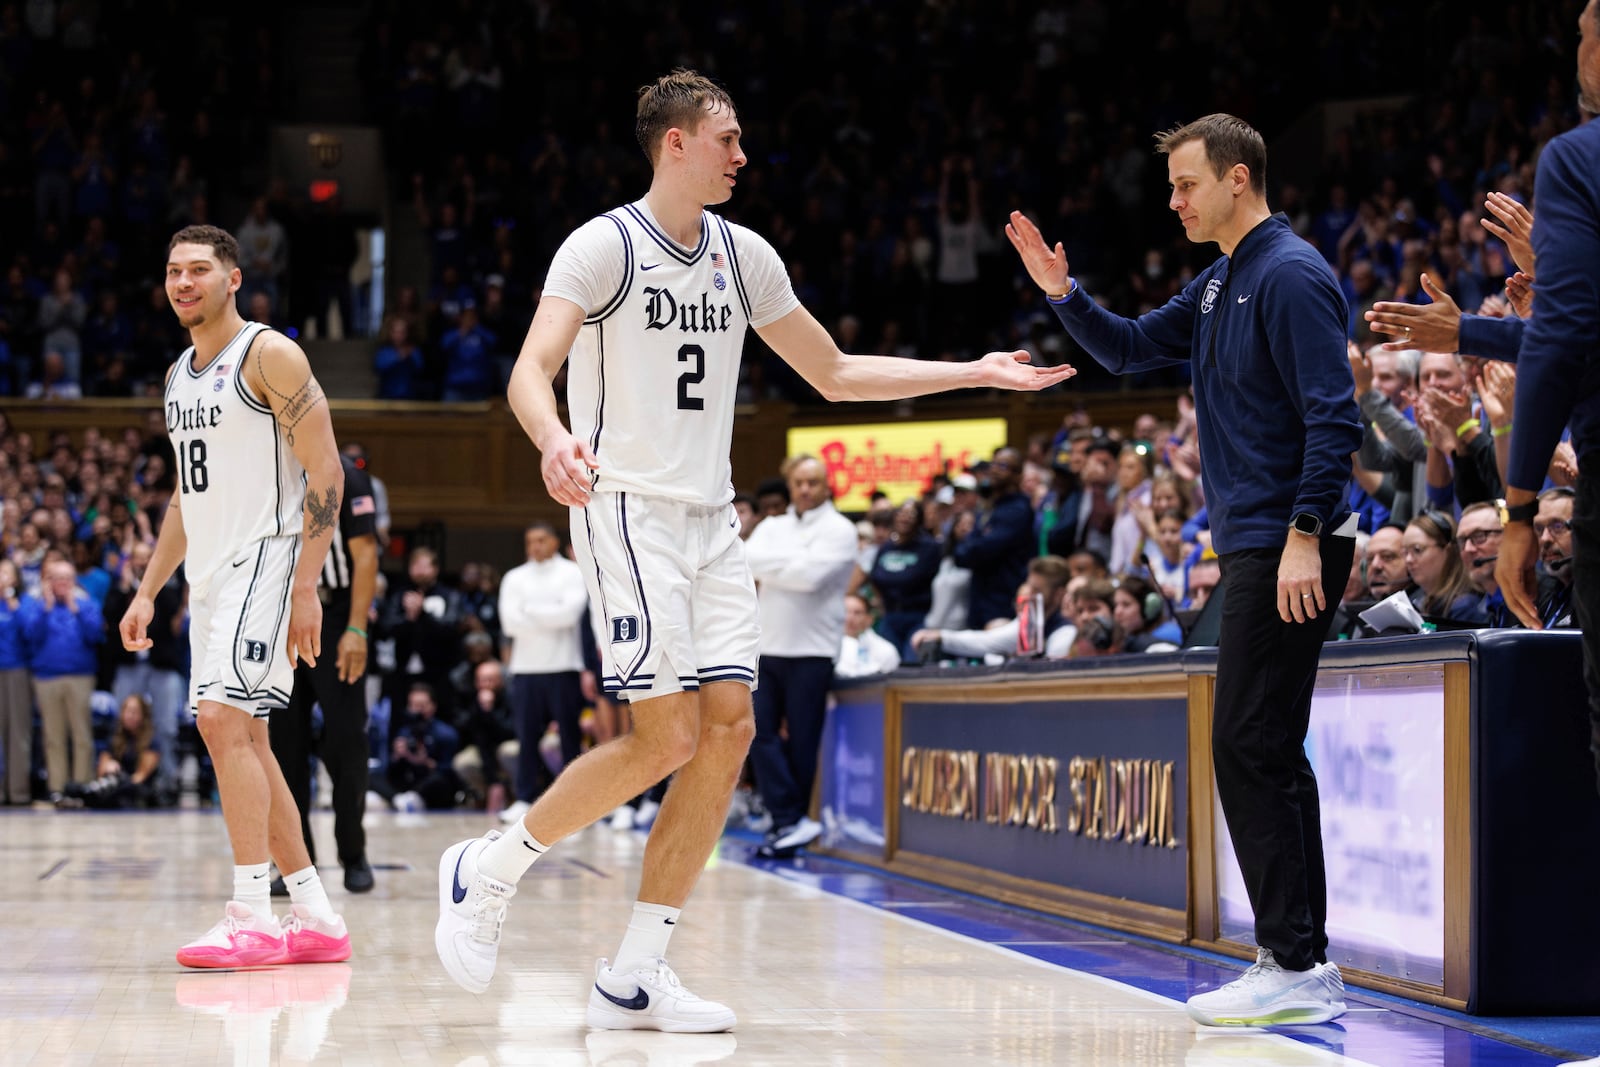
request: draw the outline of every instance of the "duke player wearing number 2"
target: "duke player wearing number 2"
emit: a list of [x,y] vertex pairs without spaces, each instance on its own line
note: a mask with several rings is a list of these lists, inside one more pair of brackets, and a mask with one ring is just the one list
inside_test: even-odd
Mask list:
[[[745,158],[736,111],[726,90],[692,71],[677,71],[641,90],[635,132],[654,170],[648,194],[575,230],[557,253],[508,389],[511,406],[542,455],[541,474],[552,499],[571,507],[572,538],[594,608],[606,690],[632,703],[633,730],[577,758],[512,828],[453,845],[441,858],[437,950],[449,974],[467,990],[482,992],[494,974],[505,911],[521,876],[546,850],[669,775],[674,776],[646,846],[637,904],[617,952],[597,965],[586,1014],[591,1028],[715,1032],[735,1025],[731,1009],[687,992],[666,962],[670,935],[718,837],[754,732],[751,693],[757,681],[758,607],[732,498],[730,452],[735,390],[744,335],[749,328],[831,400],[889,400],[964,387],[1040,390],[1072,375],[1071,367],[1032,368],[1024,352],[994,353],[962,365],[844,354],[792,293],[783,264],[765,239],[704,209],[728,201]],[[552,382],[568,355],[570,431],[559,419]]]
[[[282,335],[239,316],[234,297],[241,283],[236,239],[214,226],[191,226],[179,231],[170,242],[165,284],[169,301],[194,343],[169,370],[163,404],[177,462],[179,489],[166,514],[144,577],[119,627],[127,649],[148,648],[154,597],[181,562],[190,587],[191,705],[213,763],[234,859],[234,889],[220,922],[177,953],[178,962],[191,967],[234,968],[286,963],[337,962],[350,957],[350,941],[343,920],[335,915],[302,840],[299,812],[269,745],[268,714],[290,700],[296,659],[313,665],[322,651],[317,581],[338,519],[344,478],[327,405],[302,349]],[[270,908],[269,856],[284,873],[293,903],[281,924]]]

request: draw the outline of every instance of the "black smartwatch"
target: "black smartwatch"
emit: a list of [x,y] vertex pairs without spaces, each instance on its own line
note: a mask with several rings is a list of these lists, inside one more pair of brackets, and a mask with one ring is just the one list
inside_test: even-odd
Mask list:
[[1504,506],[1501,510],[1502,524],[1518,523],[1531,525],[1535,518],[1540,504],[1536,499],[1523,504],[1512,506]]
[[1322,521],[1314,514],[1307,512],[1303,512],[1293,516],[1289,525],[1290,529],[1301,534],[1312,537],[1320,537],[1323,527]]

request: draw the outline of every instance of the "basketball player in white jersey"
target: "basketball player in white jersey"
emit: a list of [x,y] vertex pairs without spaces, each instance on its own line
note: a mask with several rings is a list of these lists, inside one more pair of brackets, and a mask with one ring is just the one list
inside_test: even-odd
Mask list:
[[[735,390],[745,333],[751,327],[829,400],[891,400],[968,386],[1039,390],[1070,377],[1072,368],[1032,368],[1025,352],[991,353],[965,365],[845,354],[793,295],[783,263],[766,240],[703,209],[729,200],[744,156],[733,102],[722,88],[692,71],[677,71],[640,91],[637,137],[654,168],[647,196],[592,220],[571,235],[552,261],[543,296],[508,387],[510,405],[542,455],[541,472],[552,499],[571,507],[572,538],[595,611],[606,690],[632,702],[633,730],[572,762],[518,824],[448,848],[441,860],[437,950],[449,974],[466,989],[481,993],[493,975],[506,904],[524,871],[554,843],[587,826],[668,775],[674,776],[647,844],[637,905],[617,953],[599,961],[586,1015],[591,1028],[715,1032],[734,1026],[732,1010],[686,991],[664,960],[679,914],[715,844],[754,731],[751,695],[758,656],[758,607],[732,500],[730,453]],[[570,431],[561,423],[551,382],[569,355]]]
[[[285,336],[239,316],[234,298],[241,283],[236,240],[211,225],[180,229],[169,245],[165,291],[194,344],[168,371],[164,401],[167,426],[177,459],[179,491],[168,508],[145,576],[119,627],[125,649],[148,648],[154,596],[182,562],[190,588],[191,706],[212,759],[235,863],[233,896],[214,928],[176,953],[181,965],[231,969],[283,963],[338,962],[350,957],[350,940],[343,920],[335,915],[305,848],[296,806],[269,745],[268,714],[289,701],[296,658],[312,663],[321,652],[317,582],[338,518],[344,478],[327,405],[303,351]],[[281,924],[270,911],[269,856],[285,874],[292,900],[290,913]]]

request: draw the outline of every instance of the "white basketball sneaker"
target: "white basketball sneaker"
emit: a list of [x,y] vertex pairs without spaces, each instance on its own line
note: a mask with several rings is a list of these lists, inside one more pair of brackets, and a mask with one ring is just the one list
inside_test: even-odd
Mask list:
[[1322,1023],[1344,1014],[1346,1010],[1342,977],[1335,964],[1322,964],[1304,972],[1288,971],[1279,966],[1269,948],[1258,948],[1257,962],[1239,978],[1217,989],[1195,995],[1188,1000],[1186,1007],[1191,1019],[1208,1026],[1259,1026]]
[[586,1015],[587,1026],[601,1030],[653,1030],[671,1033],[716,1033],[732,1029],[736,1021],[733,1011],[723,1004],[705,1000],[688,991],[664,959],[656,959],[625,973],[614,973],[606,959],[599,959]]
[[501,932],[509,898],[515,894],[516,887],[485,876],[478,871],[475,861],[486,845],[501,836],[500,831],[490,831],[486,836],[456,843],[443,853],[439,866],[440,914],[435,933],[436,951],[447,972],[462,988],[474,993],[485,992],[494,974]]

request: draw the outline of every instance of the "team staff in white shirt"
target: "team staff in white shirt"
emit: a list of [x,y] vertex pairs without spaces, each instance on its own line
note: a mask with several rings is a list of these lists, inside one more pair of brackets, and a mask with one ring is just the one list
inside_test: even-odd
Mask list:
[[564,766],[577,758],[581,751],[582,672],[584,667],[580,629],[589,599],[579,565],[559,553],[560,537],[552,524],[540,520],[525,529],[526,562],[507,572],[501,583],[497,608],[503,633],[511,640],[508,695],[519,745],[515,787],[518,799],[501,814],[504,822],[513,823],[526,814],[536,794],[538,784],[549,776],[541,766],[540,741],[552,719],[558,725]]
[[756,785],[774,825],[763,851],[785,855],[817,838],[822,826],[808,817],[828,692],[844,626],[844,595],[856,561],[858,538],[855,525],[837,511],[831,501],[824,465],[814,457],[801,455],[784,465],[791,503],[785,514],[761,521],[744,544],[751,573],[757,583],[761,626],[760,661],[761,686],[754,694],[756,736],[749,753]]
[[[633,703],[633,729],[572,763],[505,834],[459,842],[442,855],[436,949],[451,978],[473,992],[485,991],[494,973],[506,907],[519,879],[548,847],[589,825],[664,777],[673,777],[650,837],[632,920],[614,959],[598,963],[585,1018],[591,1028],[718,1032],[735,1025],[733,1010],[685,991],[664,958],[682,909],[717,841],[754,732],[752,704],[759,636],[758,609],[732,500],[730,450],[739,360],[749,328],[829,400],[889,400],[960,388],[1045,389],[1073,375],[1072,367],[1032,367],[1027,352],[995,352],[965,364],[845,354],[795,297],[780,257],[763,238],[704,209],[728,201],[745,159],[736,109],[726,90],[697,72],[678,70],[640,90],[635,134],[654,171],[647,195],[580,226],[558,251],[508,389],[508,401],[542,456],[541,471],[550,498],[572,508],[573,540],[596,613],[605,686]],[[570,356],[567,396],[572,429],[562,423],[552,382]]]
[[844,598],[844,629],[834,670],[835,676],[843,678],[855,678],[889,673],[901,667],[901,656],[896,646],[873,630],[870,609],[864,598],[855,594],[847,594]]

